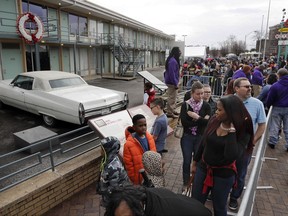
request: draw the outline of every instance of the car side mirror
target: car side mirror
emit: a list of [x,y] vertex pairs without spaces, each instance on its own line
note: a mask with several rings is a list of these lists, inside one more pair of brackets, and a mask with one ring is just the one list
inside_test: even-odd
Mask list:
[[19,87],[19,83],[16,82],[10,85],[14,86],[12,87]]

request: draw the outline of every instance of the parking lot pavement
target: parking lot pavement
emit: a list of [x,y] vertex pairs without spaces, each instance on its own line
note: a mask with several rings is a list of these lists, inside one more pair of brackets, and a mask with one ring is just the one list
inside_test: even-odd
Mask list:
[[[35,127],[40,125],[44,126],[42,118],[36,115],[8,106],[2,110],[0,110],[0,152],[2,154],[15,150],[15,146],[14,142],[13,133],[21,131]],[[127,92],[130,100],[129,107],[132,107],[143,103],[144,86],[143,77],[138,76],[134,79],[129,81],[108,79],[101,79],[101,78],[88,81],[89,84],[111,89],[116,90],[123,91]],[[48,128],[59,134],[75,129],[80,127],[76,125],[63,122],[59,122],[56,128]],[[159,78],[163,77],[163,66],[158,68],[152,69],[149,71],[154,75]]]

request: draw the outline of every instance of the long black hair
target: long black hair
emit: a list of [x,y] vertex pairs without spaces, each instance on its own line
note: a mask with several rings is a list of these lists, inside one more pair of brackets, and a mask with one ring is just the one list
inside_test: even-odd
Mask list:
[[143,203],[146,199],[146,195],[145,188],[141,186],[138,186],[129,185],[120,187],[114,187],[108,195],[107,199],[103,204],[106,210],[104,216],[114,216],[115,211],[122,201],[125,201],[131,210],[134,216],[145,216],[144,210]]
[[165,64],[165,68],[167,71],[168,67],[168,64],[171,57],[174,57],[178,64],[178,65],[180,69],[180,58],[179,60],[181,53],[180,48],[178,47],[173,47],[169,55],[166,60]]
[[[250,139],[248,144],[247,149],[250,153],[253,149],[253,143],[254,135],[252,119],[243,102],[240,98],[234,95],[228,95],[220,98],[219,100],[222,104],[225,111],[227,115],[227,117],[233,124],[236,130],[237,141],[238,140],[240,140],[244,135],[248,133],[250,135]],[[205,136],[204,137],[213,133],[219,126],[221,122],[217,119],[215,115],[210,119],[205,132],[203,136]]]

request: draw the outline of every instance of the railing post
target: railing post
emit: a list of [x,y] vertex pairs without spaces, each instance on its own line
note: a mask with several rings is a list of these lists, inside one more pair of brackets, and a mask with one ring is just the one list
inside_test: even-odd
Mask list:
[[49,155],[51,163],[51,167],[53,172],[55,171],[55,167],[53,155],[52,142],[53,139],[50,139],[49,142],[49,150],[50,154]]

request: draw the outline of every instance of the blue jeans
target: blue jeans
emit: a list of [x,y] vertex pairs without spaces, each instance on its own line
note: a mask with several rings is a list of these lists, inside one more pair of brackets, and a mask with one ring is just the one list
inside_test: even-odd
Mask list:
[[245,179],[247,172],[248,166],[250,163],[252,155],[251,153],[247,154],[249,153],[244,152],[243,156],[240,158],[236,160],[237,174],[237,187],[233,189],[230,195],[230,198],[236,200],[240,197],[243,191],[245,183]]
[[192,158],[192,153],[196,153],[198,149],[201,138],[201,136],[200,135],[196,135],[188,134],[184,133],[181,139],[181,147],[183,158],[183,184],[186,185],[188,184],[190,177],[190,170]]
[[214,216],[226,216],[227,214],[227,201],[229,193],[233,185],[235,180],[235,176],[234,175],[230,177],[226,178],[216,177],[218,176],[213,176],[213,186],[212,188],[208,188],[207,192],[203,194],[202,192],[203,186],[204,181],[206,177],[206,173],[201,167],[197,166],[197,168],[192,188],[192,197],[196,199],[202,203],[203,204],[205,204],[207,196],[208,196],[209,192],[210,189],[213,202]]
[[285,142],[286,140],[285,147],[288,148],[288,107],[273,107],[270,126],[269,131],[269,143],[275,145],[278,143],[279,139],[279,131],[281,128],[282,122],[283,124],[283,130],[285,137]]

